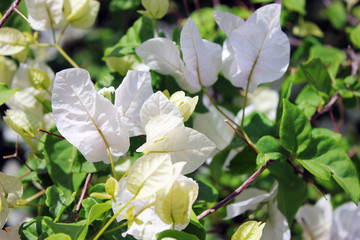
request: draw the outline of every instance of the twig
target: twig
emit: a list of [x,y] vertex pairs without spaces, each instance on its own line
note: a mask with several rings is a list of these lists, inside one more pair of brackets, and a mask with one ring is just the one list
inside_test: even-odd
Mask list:
[[16,141],[15,152],[14,154],[6,156],[3,156],[3,159],[15,158],[21,163],[25,165],[30,171],[34,171],[23,159],[19,157],[18,152],[18,138]]
[[360,62],[360,60],[358,56],[355,52],[351,47],[352,46],[348,46],[347,52],[349,60],[351,64],[351,74],[357,78],[358,77],[358,73]]
[[253,152],[257,155],[258,153],[251,143],[249,143],[246,139],[235,127],[231,125],[227,119],[223,120],[236,132],[247,145],[251,148]]
[[334,114],[333,116],[333,112],[334,111],[330,110],[330,116],[335,128],[335,132],[340,133],[340,131],[335,119]]
[[331,98],[329,102],[322,108],[315,113],[314,115],[309,118],[309,121],[312,122],[318,117],[326,112],[331,110],[333,106],[339,98],[339,91],[337,91]]
[[15,0],[11,5],[10,7],[3,16],[0,20],[0,29],[5,22],[10,16],[14,11],[16,11],[21,1],[22,0]]
[[305,172],[300,171],[289,159],[286,160],[287,162],[295,171],[296,172],[302,176],[305,180],[313,186],[314,186],[317,191],[326,198],[326,197],[320,189],[303,173]]
[[73,215],[72,216],[70,222],[74,222],[77,216],[80,211],[82,204],[83,199],[84,199],[86,194],[93,175],[92,173],[89,173],[87,176],[86,180],[84,185],[79,199],[78,204]]
[[63,136],[50,132],[42,129],[38,129],[38,131],[52,135],[60,138],[65,139]]
[[271,160],[266,162],[266,165],[261,167],[251,176],[237,189],[229,195],[224,199],[209,209],[205,210],[204,212],[197,216],[198,220],[200,220],[213,213],[218,209],[225,205],[226,204],[237,196],[253,182],[260,174],[272,164],[276,161]]
[[190,15],[189,7],[187,1],[188,0],[183,0],[183,4],[185,9],[186,16],[189,17]]

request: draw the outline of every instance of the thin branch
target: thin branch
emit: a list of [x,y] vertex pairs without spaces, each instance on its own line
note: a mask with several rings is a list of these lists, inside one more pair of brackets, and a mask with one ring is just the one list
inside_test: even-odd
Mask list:
[[65,139],[63,136],[50,132],[42,129],[38,129],[38,131],[52,135],[60,138]]
[[3,16],[0,20],[0,29],[6,21],[15,10],[17,10],[18,7],[21,1],[22,0],[15,0],[11,5],[10,7]]
[[352,46],[348,46],[347,52],[348,56],[351,66],[351,74],[357,78],[358,77],[358,73],[360,62],[360,61],[359,57],[351,47]]
[[334,116],[333,113],[332,109],[331,111],[330,109],[330,116],[335,128],[335,132],[340,133],[340,131]]
[[21,163],[25,165],[30,171],[35,171],[19,156],[18,151],[18,138],[16,141],[15,152],[14,154],[6,156],[3,156],[3,159],[6,159],[15,158]]
[[238,134],[241,138],[252,150],[257,156],[258,153],[257,151],[252,144],[248,142],[244,136],[232,125],[231,125],[227,119],[223,120]]
[[310,117],[309,121],[312,122],[318,117],[326,112],[331,110],[333,106],[339,98],[339,91],[337,91],[331,98],[330,100],[324,107],[317,111],[314,115]]
[[310,184],[315,187],[315,188],[319,193],[325,197],[326,200],[326,197],[322,191],[303,173],[305,172],[300,171],[289,159],[286,160],[287,162],[295,171],[296,172],[302,176],[302,178],[303,178]]
[[188,0],[183,0],[183,4],[185,9],[186,16],[189,17],[190,15],[189,7],[187,1]]
[[70,222],[74,222],[78,215],[78,214],[80,211],[82,204],[83,198],[84,200],[86,193],[87,195],[88,188],[92,178],[93,174],[91,173],[89,173],[86,178],[85,183],[82,190],[78,203],[78,204],[73,215],[72,216]]
[[209,209],[205,210],[204,212],[197,216],[198,220],[200,220],[213,213],[217,210],[222,207],[233,199],[237,196],[253,182],[260,174],[272,164],[276,161],[271,160],[266,162],[266,165],[261,167],[251,176],[237,189],[229,195],[224,199]]

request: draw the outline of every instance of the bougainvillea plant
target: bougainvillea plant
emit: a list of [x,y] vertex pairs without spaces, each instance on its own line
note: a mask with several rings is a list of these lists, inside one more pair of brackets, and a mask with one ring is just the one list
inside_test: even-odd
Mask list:
[[[324,31],[322,22],[306,13],[316,5],[307,6],[305,1],[240,1],[239,6],[214,1],[211,7],[201,7],[200,1],[194,1],[196,10],[192,14],[187,1],[149,0],[100,2],[96,0],[15,0],[0,21],[0,103],[5,108],[3,121],[24,140],[21,145],[28,148],[26,159],[19,155],[17,141],[15,154],[2,157],[18,159],[22,165],[16,174],[0,173],[0,239],[62,239],[66,240],[129,239],[158,240],[163,239],[194,240],[217,239],[247,240],[272,239],[358,239],[360,235],[355,226],[360,223],[358,203],[360,199],[359,171],[360,167],[359,132],[350,122],[356,121],[360,91],[359,72],[360,24],[360,5],[355,1],[319,1],[316,10],[325,12],[322,21],[331,28]],[[11,226],[12,215],[20,212],[27,217]],[[352,222],[343,217],[351,213]],[[112,24],[119,29],[105,28]],[[181,17],[183,7],[187,17]]]

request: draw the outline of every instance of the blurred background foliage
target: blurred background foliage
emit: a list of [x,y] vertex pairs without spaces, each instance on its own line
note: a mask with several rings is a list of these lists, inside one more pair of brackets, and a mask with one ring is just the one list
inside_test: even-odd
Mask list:
[[[319,0],[315,1],[295,0],[283,0],[281,20],[283,30],[290,39],[292,55],[288,74],[285,78],[290,76],[297,85],[291,95],[291,100],[300,102],[304,99],[314,100],[315,104],[310,101],[306,107],[312,107],[316,110],[317,101],[311,91],[304,88],[302,73],[296,68],[310,57],[319,57],[327,66],[332,77],[337,80],[335,85],[338,89],[342,98],[342,107],[335,106],[334,111],[335,118],[340,122],[340,130],[346,136],[346,140],[352,159],[360,171],[360,149],[359,145],[360,119],[358,100],[360,89],[356,84],[359,80],[358,75],[360,40],[360,5],[358,0]],[[125,35],[127,31],[141,15],[137,11],[142,9],[141,0],[101,0],[100,11],[94,27],[90,30],[78,31],[70,30],[62,42],[65,50],[80,67],[87,69],[98,87],[114,85],[118,86],[124,76],[119,73],[111,72],[105,61],[111,48]],[[246,19],[256,9],[265,3],[275,2],[270,0],[250,0],[246,1],[236,0],[171,0],[168,14],[159,21],[159,26],[164,35],[178,42],[182,21],[190,15],[196,23],[203,38],[222,44],[226,36],[217,27],[212,14],[213,10],[225,10]],[[210,207],[220,199],[224,198],[249,177],[246,173],[252,172],[257,166],[253,164],[256,157],[246,147],[240,154],[246,154],[247,159],[242,158],[241,162],[233,161],[228,172],[212,171],[221,167],[229,151],[218,154],[208,169],[201,173],[193,176],[200,183],[200,193],[197,203],[194,207],[197,214]],[[221,220],[226,216],[225,208],[221,208],[217,213],[207,217],[205,229],[209,232],[209,239],[228,239],[247,215],[226,221]],[[221,74],[213,89],[217,101],[234,113],[239,109],[239,99],[234,97],[240,91],[233,87]],[[333,194],[332,202],[336,206],[347,200],[341,190],[335,182],[322,182],[316,179],[320,185],[320,189]],[[178,88],[174,80],[157,74],[153,72],[153,81],[154,89],[167,89],[171,92]],[[12,154],[16,151],[14,140],[4,139],[5,126],[2,121],[0,128],[0,141],[1,157]],[[5,25],[24,31],[31,31],[30,25],[16,14],[12,14]],[[66,60],[54,52],[48,64],[55,72],[71,67]],[[256,181],[254,186],[265,189],[270,189],[272,182],[269,172],[265,171]],[[313,125],[320,126],[332,126],[328,114],[318,118]],[[0,12],[4,13],[13,1],[10,0],[0,0]],[[317,199],[320,193],[311,186],[308,194],[310,201]],[[301,228],[296,224],[292,229],[296,240],[301,238]],[[43,32],[39,38],[50,39],[51,32]],[[25,5],[22,1],[18,9],[26,15]],[[279,91],[282,82],[278,81],[273,87]],[[266,218],[259,211],[258,215],[249,217]],[[2,117],[7,106],[3,105],[1,109]],[[206,111],[199,105],[197,112]],[[26,160],[24,149],[20,153]],[[0,165],[5,164],[3,159]],[[232,144],[236,144],[236,138]]]

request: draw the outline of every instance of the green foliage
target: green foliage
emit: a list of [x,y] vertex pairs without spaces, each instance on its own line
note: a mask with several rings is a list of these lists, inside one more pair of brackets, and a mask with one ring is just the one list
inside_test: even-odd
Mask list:
[[70,204],[74,201],[75,197],[74,195],[69,196],[65,195],[61,188],[60,188],[56,186],[52,186],[46,189],[46,199],[45,203],[49,208],[50,213],[51,213],[54,218],[54,222],[57,222],[66,208],[70,206]]
[[159,240],[163,239],[164,238],[172,238],[178,240],[188,239],[189,240],[199,240],[199,238],[192,234],[187,233],[175,230],[167,230],[158,234],[156,239]]
[[16,93],[19,89],[10,89],[5,83],[1,83],[0,81],[0,106],[2,105]]
[[313,136],[310,144],[307,150],[302,153],[298,156],[298,161],[310,172],[314,175],[323,180],[329,180],[332,176],[338,184],[343,188],[353,202],[357,203],[360,198],[360,188],[359,181],[355,166],[342,147],[332,136],[321,134]]
[[309,146],[311,139],[311,127],[310,123],[306,117],[297,107],[286,100],[283,100],[283,112],[281,120],[279,132],[280,134],[280,141],[282,146],[293,154],[298,154],[304,151]]
[[[71,195],[73,192],[77,192],[79,188],[86,176],[86,172],[73,172],[72,170],[75,160],[78,154],[78,150],[65,140],[53,135],[48,135],[45,137],[44,150],[44,156],[46,163],[47,169],[50,176],[55,185],[61,188],[63,192],[67,195]],[[65,179],[64,176],[68,176]]]

